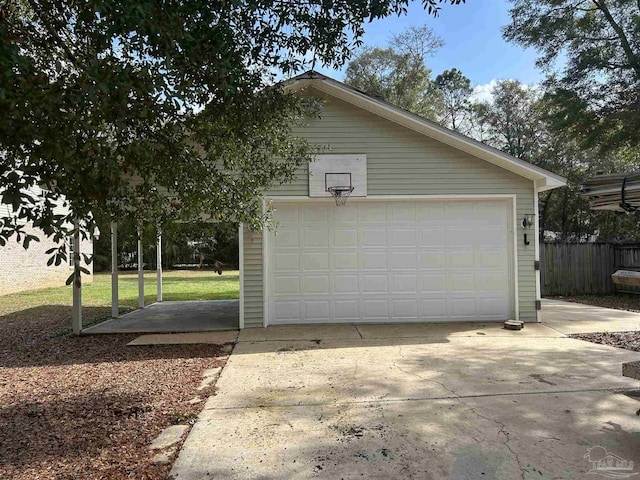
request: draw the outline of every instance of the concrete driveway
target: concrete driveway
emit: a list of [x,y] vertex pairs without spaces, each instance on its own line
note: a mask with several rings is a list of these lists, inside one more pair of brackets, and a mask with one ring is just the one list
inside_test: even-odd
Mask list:
[[[604,450],[636,464],[633,470],[616,473],[640,473],[640,418],[634,414],[640,407],[640,400],[624,393],[640,387],[640,382],[621,377],[621,362],[640,359],[636,353],[567,338],[563,332],[571,321],[558,312],[563,306],[545,305],[544,324],[528,324],[522,332],[507,332],[498,325],[353,325],[269,328],[244,330],[218,382],[218,394],[210,398],[187,439],[171,473],[176,479],[303,479],[307,478],[426,479],[584,479]],[[604,312],[571,305],[587,323],[590,314],[600,318]]]

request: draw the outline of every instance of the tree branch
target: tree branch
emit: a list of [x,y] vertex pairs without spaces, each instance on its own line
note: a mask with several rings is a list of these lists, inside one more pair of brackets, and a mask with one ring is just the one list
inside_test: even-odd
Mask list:
[[621,43],[623,49],[629,61],[629,63],[635,72],[635,76],[640,80],[640,62],[637,56],[634,52],[623,29],[616,21],[613,17],[604,0],[592,0],[598,9],[602,12],[609,23],[616,33]]
[[54,27],[49,22],[49,20],[44,13],[40,13],[42,9],[38,6],[34,0],[28,0],[29,4],[33,10],[33,12],[40,20],[49,33],[53,38],[58,45],[62,48],[69,59],[76,68],[79,68],[79,63],[77,58],[70,49],[64,41],[58,34]]

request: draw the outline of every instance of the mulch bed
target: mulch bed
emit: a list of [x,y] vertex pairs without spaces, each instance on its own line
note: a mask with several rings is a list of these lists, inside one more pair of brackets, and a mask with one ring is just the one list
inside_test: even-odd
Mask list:
[[594,343],[603,344],[616,347],[640,352],[640,331],[629,331],[625,332],[611,332],[579,334],[568,335],[572,338],[588,341]]
[[[152,346],[126,347],[127,343],[138,335],[108,335],[76,337],[69,335],[70,308],[63,306],[40,306],[23,310],[0,310],[0,478],[25,480],[48,479],[166,479],[171,465],[155,465],[150,460],[153,454],[147,450],[148,445],[169,424],[188,421],[202,409],[203,403],[192,405],[187,402],[197,394],[204,398],[214,390],[198,392],[203,370],[224,365],[228,357],[216,345]],[[108,309],[88,308],[84,312],[88,323],[108,315]]]
[[545,297],[552,299],[585,304],[602,307],[635,312],[640,312],[640,295],[626,294],[618,294],[614,295],[595,295],[573,296],[561,296]]

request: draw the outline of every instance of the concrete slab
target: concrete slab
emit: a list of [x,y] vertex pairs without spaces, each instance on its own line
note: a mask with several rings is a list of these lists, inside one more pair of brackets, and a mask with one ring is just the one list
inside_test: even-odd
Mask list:
[[504,328],[502,322],[498,323],[432,323],[386,324],[357,324],[357,329],[363,338],[405,338],[429,336],[467,336],[471,337],[480,336],[491,336],[520,338],[524,336],[529,337],[556,337],[563,336],[563,334],[547,326],[536,323],[526,323],[524,329],[520,331],[511,331]]
[[565,334],[599,332],[629,331],[640,329],[640,313],[631,312],[562,301],[545,299],[542,305],[542,323],[547,326]]
[[361,338],[355,326],[351,324],[326,324],[324,325],[302,325],[280,326],[270,326],[267,328],[254,328],[242,330],[238,338],[238,342],[251,342],[281,340],[309,340],[336,339],[359,339]]
[[238,334],[238,330],[230,330],[218,332],[197,332],[187,333],[165,334],[155,334],[141,335],[127,344],[128,346],[149,345],[170,345],[193,344],[216,344],[220,345],[228,343],[232,343],[237,340]]
[[171,301],[156,303],[142,309],[135,310],[116,319],[112,319],[83,330],[83,334],[141,333],[162,333],[237,330],[239,320],[239,300],[215,300],[213,301]]
[[640,425],[635,414],[640,402],[619,392],[640,389],[640,382],[620,376],[620,363],[637,359],[638,353],[571,339],[547,326],[528,324],[522,332],[503,332],[492,326],[430,326],[358,325],[357,339],[350,329],[296,328],[242,340],[242,334],[216,385],[217,395],[210,397],[182,449],[171,473],[177,479],[221,478],[244,479],[368,478],[465,479],[561,478],[582,479],[593,466],[589,461],[589,448],[600,446],[640,466]]
[[174,445],[179,442],[183,434],[188,430],[189,426],[187,425],[173,425],[164,429],[152,443],[149,447],[149,450],[160,450],[168,448]]
[[629,413],[638,402],[623,395],[595,392],[581,395],[517,395],[505,397],[453,398],[404,402],[376,402],[359,404],[299,406],[219,410],[215,419],[201,420],[193,428],[171,472],[175,480],[193,480],[205,478],[244,479],[341,479],[363,478],[370,479],[528,479],[541,478],[584,479],[593,466],[585,457],[589,448],[600,445],[625,459],[637,462],[640,458],[640,438],[635,417]]

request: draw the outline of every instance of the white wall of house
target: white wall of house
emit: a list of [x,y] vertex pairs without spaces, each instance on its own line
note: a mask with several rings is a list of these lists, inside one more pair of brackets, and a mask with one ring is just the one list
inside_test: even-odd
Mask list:
[[[41,230],[29,225],[24,232],[37,236],[41,241],[31,241],[28,249],[24,249],[21,242],[17,242],[14,235],[5,246],[0,247],[0,295],[48,287],[64,286],[67,279],[72,272],[72,267],[70,261],[62,262],[59,266],[47,265],[50,256],[44,252],[60,245],[51,239],[47,238]],[[81,244],[81,252],[89,255],[93,255],[93,242],[85,239]],[[83,274],[83,283],[91,283],[93,279],[93,264],[86,264],[83,260],[83,266],[90,271],[90,275]],[[5,215],[9,212],[6,205],[0,205],[0,214]],[[66,208],[60,205],[59,211],[66,214]]]

